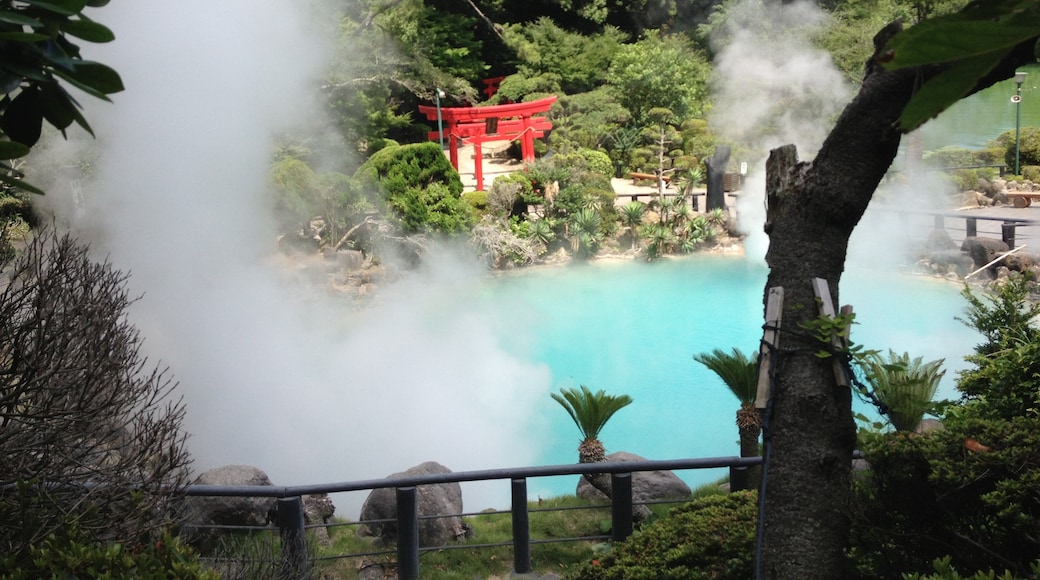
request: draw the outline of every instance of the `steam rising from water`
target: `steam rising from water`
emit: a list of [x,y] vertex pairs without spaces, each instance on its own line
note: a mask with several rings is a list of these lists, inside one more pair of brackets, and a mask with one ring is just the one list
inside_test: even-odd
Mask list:
[[[280,485],[378,478],[430,459],[456,470],[531,465],[540,451],[531,433],[541,429],[533,408],[545,398],[551,382],[548,369],[524,362],[520,326],[476,310],[466,317],[438,313],[479,290],[481,269],[448,254],[431,259],[421,274],[382,291],[378,306],[352,318],[332,297],[294,292],[270,262],[276,235],[264,191],[274,131],[300,122],[327,55],[303,3],[226,0],[222,2],[141,0],[133,3],[113,3],[95,16],[114,30],[119,40],[107,47],[89,47],[89,57],[117,68],[128,88],[109,104],[91,105],[87,115],[100,138],[98,178],[83,186],[81,200],[55,193],[46,197],[53,210],[120,269],[131,272],[131,292],[144,294],[131,313],[153,358],[172,366],[188,408],[187,426],[197,471],[236,462],[261,467]],[[467,508],[483,509],[491,498],[467,491]],[[517,344],[504,345],[499,337],[512,334]],[[337,501],[342,512],[357,508]]]
[[[715,107],[712,111],[711,123],[715,131],[753,152],[766,153],[771,149],[789,143],[797,145],[800,159],[811,159],[825,138],[835,118],[851,96],[851,89],[826,52],[812,46],[809,38],[827,24],[827,15],[812,2],[800,1],[788,4],[763,0],[744,0],[729,8],[726,24],[713,39],[716,51],[713,85]],[[748,235],[745,245],[749,257],[764,257],[769,242],[762,230],[765,217],[763,204],[765,184],[764,158],[748,159],[737,149],[730,162],[749,161],[748,177],[738,207],[741,225]]]
[[[755,159],[756,154],[764,155],[771,149],[788,143],[796,145],[800,160],[812,160],[854,91],[826,52],[812,46],[811,38],[828,24],[828,15],[811,2],[802,1],[786,4],[764,0],[743,0],[729,9],[726,25],[713,38],[717,53],[713,83],[715,103],[711,119],[714,130],[738,145],[731,162],[749,161],[749,173],[737,206],[741,227],[747,234],[745,247],[748,257],[764,257],[769,241],[762,229],[764,221],[765,158]],[[850,240],[849,261],[862,265],[891,267],[905,265],[908,244],[906,224],[894,219],[896,213],[890,212],[875,219],[864,219]],[[917,209],[941,209],[948,204],[949,182],[918,173],[911,183],[882,184],[872,204]]]

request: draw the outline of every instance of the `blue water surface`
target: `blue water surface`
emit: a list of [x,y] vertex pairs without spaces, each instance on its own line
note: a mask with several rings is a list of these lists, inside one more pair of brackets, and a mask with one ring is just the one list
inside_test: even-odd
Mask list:
[[[595,263],[540,269],[494,279],[489,288],[494,300],[516,312],[517,323],[532,331],[534,344],[524,345],[535,361],[551,368],[555,390],[581,385],[632,396],[634,403],[618,412],[600,435],[609,452],[624,450],[652,459],[739,455],[735,414],[739,404],[714,374],[692,359],[694,353],[737,347],[748,353],[756,351],[762,333],[764,284],[768,273],[764,264],[732,256],[698,256],[680,260]],[[891,349],[928,359],[945,358],[947,374],[939,395],[954,398],[953,379],[978,336],[955,318],[963,313],[966,303],[957,284],[933,279],[854,269],[845,274],[840,291],[842,303],[854,305],[858,318],[852,332],[853,341],[868,348]],[[539,435],[545,443],[542,465],[574,463],[580,432],[562,408],[547,396],[541,411],[551,431]],[[529,485],[542,497],[573,493],[578,476],[533,480]],[[712,482],[725,475],[724,470],[703,470],[678,473],[691,486]],[[856,411],[875,415],[869,405],[857,402]]]

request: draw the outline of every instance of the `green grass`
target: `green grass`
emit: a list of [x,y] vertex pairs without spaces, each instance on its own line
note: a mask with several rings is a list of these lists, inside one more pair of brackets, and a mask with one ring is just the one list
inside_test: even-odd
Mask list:
[[[529,528],[532,541],[531,554],[532,568],[542,572],[552,571],[562,574],[593,557],[595,546],[604,540],[594,537],[609,534],[610,524],[609,506],[595,507],[590,502],[571,495],[529,503]],[[506,577],[513,568],[512,531],[511,514],[507,511],[466,516],[464,520],[472,529],[472,536],[458,546],[506,543],[502,546],[420,551],[420,567],[423,578],[441,579]],[[394,546],[379,546],[370,538],[357,537],[357,526],[341,526],[329,529],[333,545],[318,549],[318,556],[380,551],[387,550],[393,552]],[[345,558],[322,564],[322,570],[333,577],[353,577],[363,558]],[[364,558],[392,569],[396,564],[396,552],[384,555],[370,556]],[[533,543],[538,541],[574,537],[591,539],[562,543]],[[542,511],[559,507],[591,509],[569,509],[565,511]]]
[[[609,541],[598,536],[609,536],[611,526],[609,505],[598,505],[575,496],[562,496],[529,503],[529,529],[532,542],[531,561],[533,570],[542,574],[553,572],[562,576],[574,571],[582,564],[596,558],[609,548]],[[435,580],[508,577],[513,568],[511,513],[507,512],[488,512],[465,517],[464,522],[472,527],[473,537],[459,543],[459,547],[504,543],[504,546],[420,551],[421,578]],[[372,539],[357,537],[357,526],[336,526],[330,529],[331,546],[318,548],[316,556],[335,556],[339,554],[386,551],[390,554],[364,557],[370,562],[381,564],[388,570],[396,568],[396,554],[393,546],[381,546],[374,544]],[[353,557],[319,563],[320,569],[327,577],[354,578],[363,558]],[[651,521],[666,515],[675,504],[651,505]],[[697,488],[691,497],[723,493],[715,483]],[[555,540],[565,538],[588,538],[567,542],[537,543],[541,540]],[[548,511],[557,508],[590,508]]]
[[[609,505],[588,501],[572,495],[529,502],[529,523],[532,570],[541,574],[552,572],[565,577],[585,563],[600,557],[610,549],[609,537],[611,524]],[[507,578],[513,569],[512,522],[510,512],[490,511],[463,517],[472,530],[472,536],[451,549],[420,551],[421,578],[435,580],[485,578]],[[338,520],[328,529],[332,545],[321,547],[311,532],[307,532],[309,557],[319,559],[312,570],[311,578],[356,578],[362,563],[381,564],[386,572],[396,572],[396,550],[394,545],[384,546],[369,537],[359,537],[356,532],[359,526],[345,520]],[[235,534],[225,538],[215,555],[218,561],[208,560],[207,567],[217,570],[228,580],[273,576],[277,574],[281,550],[277,530],[264,530],[258,532]],[[726,479],[694,489],[690,499],[725,493],[718,487]],[[652,521],[665,517],[678,503],[650,505]],[[374,553],[387,553],[343,558],[343,554]],[[574,541],[553,542],[568,538],[580,538]],[[479,547],[485,544],[506,544],[501,546]]]

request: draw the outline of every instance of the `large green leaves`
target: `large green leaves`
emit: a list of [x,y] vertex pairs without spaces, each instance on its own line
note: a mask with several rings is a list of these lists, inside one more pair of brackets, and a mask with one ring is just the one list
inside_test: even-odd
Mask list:
[[[92,132],[76,101],[64,88],[63,83],[73,86],[96,98],[108,100],[108,95],[124,90],[123,83],[117,72],[104,64],[81,59],[79,48],[69,37],[97,43],[113,41],[115,35],[106,27],[80,14],[85,7],[102,5],[106,2],[82,0],[24,0],[15,4],[5,3],[0,9],[0,129],[0,159],[9,160],[24,156],[40,137],[44,120],[63,132],[74,123]],[[22,176],[5,164],[0,164],[0,184],[17,187],[35,192],[40,191],[21,180]]]
[[1033,0],[976,0],[957,13],[942,16],[925,21],[896,35],[888,44],[886,54],[892,59],[885,65],[892,69],[944,64],[944,70],[927,81],[909,102],[900,119],[901,127],[907,131],[913,130],[971,92],[979,80],[992,71],[1016,46],[1040,37],[1040,5]]

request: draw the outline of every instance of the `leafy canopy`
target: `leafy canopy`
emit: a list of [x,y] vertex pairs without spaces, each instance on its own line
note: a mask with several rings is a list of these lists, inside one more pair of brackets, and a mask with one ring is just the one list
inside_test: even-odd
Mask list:
[[79,47],[71,38],[97,43],[111,42],[115,37],[111,30],[81,13],[87,6],[104,6],[108,0],[24,0],[15,3],[5,1],[0,7],[0,112],[0,166],[0,183],[38,193],[44,192],[21,180],[21,175],[7,162],[25,156],[40,138],[44,119],[63,133],[74,122],[93,135],[92,129],[79,110],[80,106],[62,83],[66,83],[93,97],[108,101],[108,95],[124,90],[119,74],[104,64],[82,59]]
[[945,65],[943,70],[923,84],[905,108],[900,120],[901,127],[907,131],[913,130],[972,92],[979,80],[987,75],[1021,43],[1034,42],[1040,34],[1040,4],[1032,0],[974,0],[958,12],[929,19],[898,34],[888,43],[886,57],[890,59],[887,65],[891,70],[932,65]]
[[707,95],[707,80],[710,67],[704,55],[682,36],[654,34],[642,40],[622,47],[616,54],[608,71],[607,80],[620,104],[630,112],[637,125],[646,124],[651,108],[665,108],[671,110],[676,117],[682,120],[700,115]]

